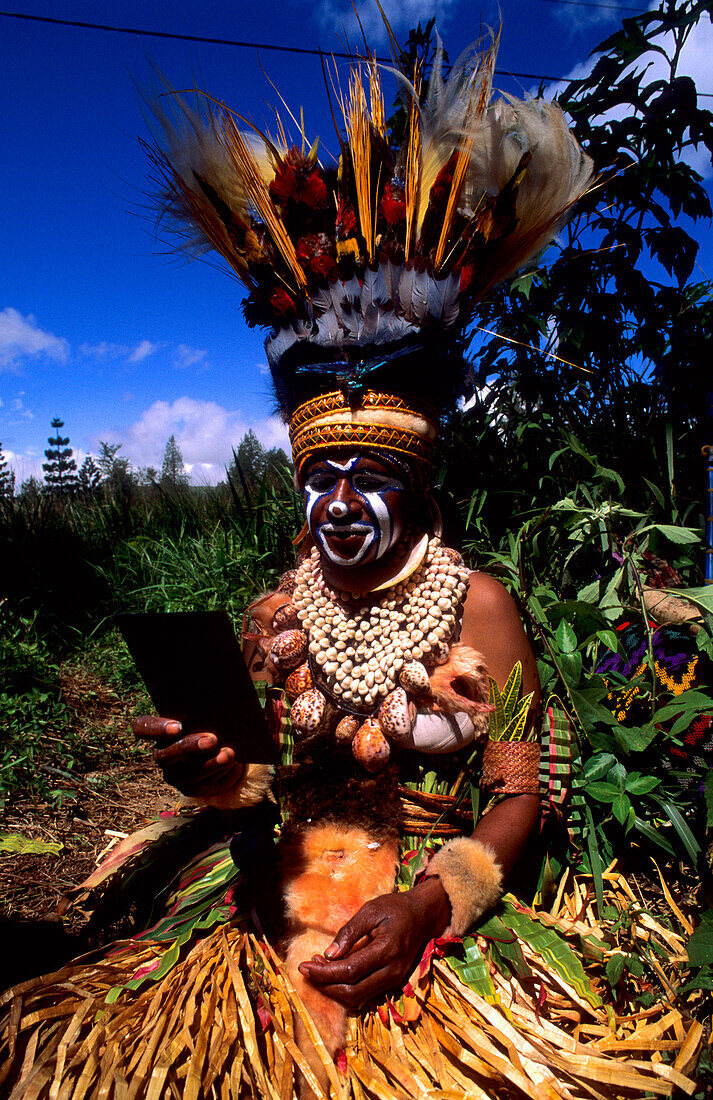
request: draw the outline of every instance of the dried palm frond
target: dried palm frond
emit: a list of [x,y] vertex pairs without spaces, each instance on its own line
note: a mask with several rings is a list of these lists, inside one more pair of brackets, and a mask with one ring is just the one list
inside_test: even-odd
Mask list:
[[[231,923],[198,941],[175,966],[143,992],[109,997],[129,967],[150,966],[161,945],[141,944],[128,956],[80,961],[48,977],[24,983],[0,997],[0,1090],[12,1100],[103,1100],[124,1095],[127,1081],[136,1100],[213,1096],[289,1100],[307,1083],[314,1096],[327,1099],[322,1080],[338,1100],[361,1100],[366,1096],[405,1100],[433,1094],[459,1100],[540,1100],[621,1100],[625,1097],[695,1092],[694,1072],[702,1041],[702,1025],[686,1019],[673,1000],[665,998],[641,1010],[622,987],[615,1007],[584,999],[528,942],[520,941],[531,979],[483,968],[489,983],[487,996],[479,990],[477,973],[467,986],[445,959],[434,959],[413,978],[404,999],[351,1019],[347,1048],[335,1065],[271,946]],[[602,973],[607,956],[655,940],[658,963],[673,991],[675,969],[684,955],[685,938],[639,907],[626,880],[612,868],[604,874],[606,903],[627,914],[615,933],[596,922],[587,877],[569,878],[559,891],[552,911],[533,914],[542,925],[556,930],[576,954],[580,943],[590,946],[579,954],[591,981],[603,988]],[[300,1049],[295,1041],[295,1024],[299,1019],[308,1037]]]

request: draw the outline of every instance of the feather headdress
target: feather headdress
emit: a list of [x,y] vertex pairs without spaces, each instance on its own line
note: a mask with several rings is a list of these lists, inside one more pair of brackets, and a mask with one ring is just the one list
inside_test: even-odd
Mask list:
[[247,323],[271,328],[265,347],[279,394],[287,393],[280,377],[296,357],[349,362],[380,355],[388,348],[463,330],[480,298],[527,263],[550,242],[589,183],[593,166],[574,138],[559,107],[541,100],[491,99],[497,43],[485,50],[466,50],[445,79],[440,41],[424,103],[419,70],[399,76],[409,112],[402,147],[391,148],[386,133],[380,71],[373,57],[355,61],[346,93],[338,93],[345,129],[338,166],[323,168],[315,146],[289,147],[282,131],[277,142],[260,133],[242,133],[230,108],[205,96],[199,112],[176,96],[172,111],[157,111],[163,138],[148,148],[160,180],[166,214],[181,224],[191,249],[218,251],[248,290],[244,311]]

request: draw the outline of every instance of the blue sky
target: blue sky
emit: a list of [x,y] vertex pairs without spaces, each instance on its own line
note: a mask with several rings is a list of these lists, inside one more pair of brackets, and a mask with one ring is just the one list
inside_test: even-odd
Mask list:
[[[167,438],[175,433],[195,481],[218,479],[234,445],[251,426],[266,445],[287,445],[284,427],[273,417],[260,331],[246,329],[240,313],[241,287],[214,266],[162,255],[153,234],[153,216],[146,208],[147,166],[137,138],[148,134],[135,87],[149,84],[155,66],[179,89],[199,83],[262,126],[270,128],[278,98],[267,77],[294,110],[304,107],[308,134],[321,134],[327,149],[335,149],[318,59],[279,52],[112,33],[0,17],[3,183],[0,192],[0,441],[21,479],[39,471],[52,417],[61,416],[80,460],[103,440],[120,443],[134,465],[159,465]],[[466,0],[393,0],[384,3],[398,36],[433,11],[451,58],[503,14],[499,70],[556,77],[582,73],[592,48],[615,29],[625,11],[591,1],[586,5],[538,0],[484,0],[479,8]],[[171,0],[15,0],[9,9],[39,16],[289,46],[339,50],[338,34],[354,28],[350,0],[317,0],[312,4]],[[708,22],[690,44],[685,66],[703,91],[713,91],[713,34]],[[374,47],[386,52],[375,3],[357,4]],[[519,95],[534,89],[536,80],[500,75],[496,86]]]

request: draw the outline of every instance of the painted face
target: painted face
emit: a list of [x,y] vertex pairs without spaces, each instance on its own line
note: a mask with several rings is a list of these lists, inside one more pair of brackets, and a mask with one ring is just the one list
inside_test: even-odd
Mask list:
[[401,479],[390,465],[365,455],[355,454],[347,458],[325,458],[314,463],[308,471],[304,486],[307,521],[314,542],[333,564],[343,568],[369,564],[383,558],[401,537],[404,529],[404,504],[406,481]]

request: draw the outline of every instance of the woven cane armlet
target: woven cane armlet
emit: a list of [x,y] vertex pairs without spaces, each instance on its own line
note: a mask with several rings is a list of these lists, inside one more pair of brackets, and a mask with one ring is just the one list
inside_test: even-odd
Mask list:
[[504,741],[488,739],[483,752],[481,785],[486,791],[498,794],[540,794],[539,772],[540,756],[540,744],[535,741]]
[[400,785],[398,789],[401,800],[404,832],[411,836],[432,836],[440,839],[459,836],[473,830],[473,816],[471,808],[459,804],[454,796],[414,790]]

